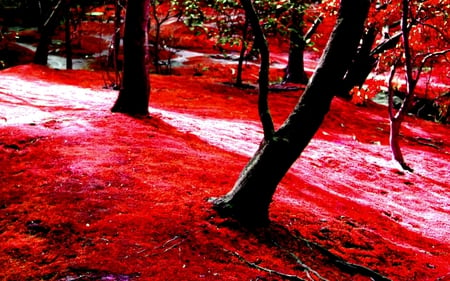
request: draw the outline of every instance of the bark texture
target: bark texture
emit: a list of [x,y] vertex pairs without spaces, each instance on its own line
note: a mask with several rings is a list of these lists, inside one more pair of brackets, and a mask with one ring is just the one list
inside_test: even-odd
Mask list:
[[149,17],[149,10],[150,0],[128,1],[127,9],[125,19],[124,42],[124,62],[122,86],[119,92],[119,95],[112,109],[113,112],[119,112],[134,115],[148,115],[148,111],[150,92],[150,84],[148,72],[147,55],[148,51],[147,28]]
[[363,36],[364,26],[371,0],[342,0],[339,14],[336,24],[326,48],[317,68],[298,103],[283,125],[270,137],[263,140],[258,150],[243,170],[231,191],[222,197],[211,200],[216,210],[223,215],[232,216],[247,224],[254,225],[266,224],[269,220],[269,208],[274,193],[280,181],[308,144],[320,126],[330,107],[331,102],[356,53],[359,42]]

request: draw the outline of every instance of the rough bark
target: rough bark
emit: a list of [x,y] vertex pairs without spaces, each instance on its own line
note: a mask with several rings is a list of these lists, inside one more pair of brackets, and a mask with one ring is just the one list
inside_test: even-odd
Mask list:
[[148,48],[147,35],[147,26],[149,18],[149,10],[150,0],[142,0],[140,1],[128,1],[125,20],[124,41],[124,62],[122,86],[119,92],[119,95],[112,109],[113,112],[119,112],[134,115],[148,115],[148,109],[150,93],[150,83],[148,73],[148,65],[146,60]]
[[290,115],[278,131],[274,133],[272,137],[263,140],[258,150],[243,170],[231,191],[222,197],[211,200],[215,209],[220,213],[227,216],[232,216],[247,224],[264,224],[268,222],[269,206],[277,186],[288,170],[302,152],[317,131],[329,109],[335,93],[350,65],[355,54],[364,29],[364,24],[370,4],[370,0],[342,0],[337,21],[326,48],[317,68],[298,103]]

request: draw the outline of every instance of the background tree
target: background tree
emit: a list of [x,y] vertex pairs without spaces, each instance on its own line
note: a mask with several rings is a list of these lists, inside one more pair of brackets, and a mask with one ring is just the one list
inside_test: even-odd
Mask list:
[[[49,3],[48,8],[43,9],[44,11],[42,12],[43,22],[39,29],[40,37],[38,45],[35,52],[34,63],[42,65],[47,65],[49,48],[51,41],[51,37],[57,27],[62,19],[69,3],[69,0],[59,0],[53,5]],[[46,15],[45,17],[44,12]]]
[[[370,0],[341,0],[338,19],[317,68],[298,103],[284,123],[277,131],[271,130],[271,120],[263,120],[264,138],[255,154],[243,170],[231,191],[222,197],[211,200],[215,209],[224,215],[229,215],[249,224],[263,224],[268,222],[269,206],[277,186],[288,170],[302,152],[317,131],[329,109],[336,90],[348,69],[355,54],[360,41],[363,35],[364,25],[370,5]],[[252,4],[250,0],[242,0],[241,2],[247,13],[251,14]],[[260,71],[260,80],[266,80],[263,76],[267,75],[265,71]],[[269,112],[259,112],[266,117],[270,117]]]
[[208,13],[208,17],[200,17],[204,21],[201,23],[197,23],[197,27],[201,24],[201,28],[196,28],[201,32],[205,32],[210,37],[215,39],[217,48],[222,52],[225,58],[233,59],[233,56],[229,56],[228,52],[234,51],[234,47],[238,46],[238,52],[239,54],[237,59],[238,63],[236,71],[235,86],[240,87],[244,86],[243,77],[242,79],[244,61],[250,57],[249,54],[252,50],[254,38],[246,15],[238,1],[232,0],[222,0],[218,1],[213,1],[202,4],[201,9]]
[[[402,5],[401,30],[402,34],[403,56],[398,58],[392,67],[388,82],[389,99],[388,108],[390,124],[390,135],[389,139],[393,159],[399,163],[404,170],[414,171],[405,161],[400,146],[400,134],[401,124],[406,115],[415,95],[415,90],[424,69],[432,64],[432,60],[440,56],[444,56],[450,52],[450,49],[436,50],[436,48],[442,48],[443,45],[449,46],[450,41],[446,34],[446,30],[441,30],[440,26],[436,26],[428,22],[430,19],[430,10],[424,11],[431,8],[431,6],[426,7],[423,3],[411,3],[407,0],[402,0],[401,7]],[[405,83],[406,84],[403,103],[397,112],[395,112],[394,105],[394,92],[393,79],[397,68],[400,64],[402,57],[403,59]],[[434,44],[434,51],[430,45],[425,51],[419,49],[423,47],[415,46],[411,41],[411,34],[419,32],[416,30],[419,29],[422,37],[426,33],[431,33],[426,36],[433,34],[441,38],[442,44]],[[450,5],[435,5],[433,8],[434,12],[432,18],[436,19],[442,16],[446,17],[450,11]],[[420,18],[421,14],[427,16],[424,18]],[[413,4],[418,5],[413,9]],[[438,14],[446,12],[440,15]]]
[[150,84],[148,68],[148,40],[147,38],[149,15],[150,0],[143,0],[141,1],[128,1],[125,18],[124,41],[124,58],[123,79],[120,91],[117,99],[112,109],[113,112],[119,112],[134,115],[148,115],[148,110],[150,94]]
[[[294,83],[307,84],[309,78],[305,71],[304,54],[307,46],[311,44],[311,39],[322,19],[322,15],[316,15],[313,9],[309,9],[311,5],[310,1],[304,0],[293,0],[280,2],[273,5],[269,6],[269,11],[266,16],[272,19],[268,22],[272,23],[275,34],[279,34],[282,36],[288,35],[289,41],[288,62],[285,71],[283,82],[290,82]],[[306,17],[313,22],[307,31],[307,22]]]
[[170,0],[163,1],[151,0],[150,3],[150,27],[151,41],[153,45],[152,52],[151,50],[153,64],[156,73],[162,73],[161,64],[161,58],[160,51],[166,48],[164,41],[161,35],[161,31],[162,25],[171,19],[175,19],[180,17],[180,13],[177,7],[177,2]]

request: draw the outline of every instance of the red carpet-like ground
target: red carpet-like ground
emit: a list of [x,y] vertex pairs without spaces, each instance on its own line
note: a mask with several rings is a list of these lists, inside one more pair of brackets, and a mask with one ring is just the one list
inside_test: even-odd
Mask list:
[[[231,73],[227,67],[211,64],[201,77],[191,76],[192,65],[171,76],[151,75],[151,118],[137,119],[109,112],[118,92],[103,89],[102,73],[89,71],[64,71],[29,65],[19,66],[0,72],[0,280],[289,280],[276,273],[294,275],[305,280],[370,280],[370,271],[394,280],[450,280],[450,174],[449,126],[407,117],[402,130],[402,146],[407,162],[415,169],[414,173],[402,172],[390,159],[388,140],[389,130],[386,107],[370,103],[362,108],[336,98],[321,129],[279,186],[270,210],[272,223],[266,228],[247,230],[231,220],[217,217],[206,198],[223,195],[229,190],[261,139],[261,130],[256,109],[257,97],[255,90],[241,90],[223,84]],[[301,93],[296,91],[270,94],[270,104],[275,121],[279,125],[292,109]],[[336,255],[349,264],[361,265],[353,270],[336,260]],[[248,65],[247,73],[256,73]]]

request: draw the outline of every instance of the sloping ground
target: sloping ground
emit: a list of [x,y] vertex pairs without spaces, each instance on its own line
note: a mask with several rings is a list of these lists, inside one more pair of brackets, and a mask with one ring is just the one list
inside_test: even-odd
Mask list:
[[[449,181],[450,146],[448,126],[411,118],[406,119],[402,133],[405,158],[415,170],[413,174],[402,172],[391,162],[387,145],[388,127],[385,108],[374,103],[362,108],[336,99],[320,131],[280,185],[271,208],[272,224],[267,228],[247,230],[230,220],[217,217],[205,199],[223,194],[229,190],[249,157],[255,150],[261,137],[256,108],[256,92],[240,90],[221,84],[225,79],[187,76],[152,76],[151,119],[135,119],[109,111],[118,93],[103,89],[102,73],[85,71],[58,71],[27,64],[0,72],[0,194],[0,280],[286,280],[279,273],[289,274],[305,280],[372,280],[382,280],[380,276],[395,280],[450,280],[450,214]],[[297,101],[299,92],[271,94],[270,101],[276,123],[280,124]]]

